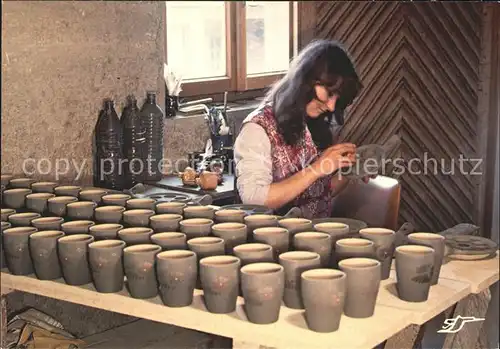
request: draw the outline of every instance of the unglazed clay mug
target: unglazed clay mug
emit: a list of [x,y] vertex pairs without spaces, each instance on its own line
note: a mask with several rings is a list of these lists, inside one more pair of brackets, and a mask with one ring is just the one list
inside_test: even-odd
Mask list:
[[94,217],[94,211],[97,206],[96,202],[90,201],[80,201],[76,202],[67,204],[67,214],[70,219],[79,220],[92,220]]
[[200,205],[196,205],[194,206],[189,206],[185,207],[183,211],[183,215],[185,219],[194,218],[203,218],[213,220],[215,215],[215,210],[213,207]]
[[381,278],[381,262],[375,259],[365,258],[348,258],[339,262],[339,269],[343,271],[347,276],[347,289],[344,310],[344,315],[354,318],[365,318],[370,317],[374,314],[375,306],[379,290]]
[[150,238],[154,233],[151,228],[143,227],[132,227],[130,228],[125,228],[118,231],[118,235],[120,239],[126,242],[127,246],[135,245],[140,244],[150,244],[151,242]]
[[164,232],[162,233],[157,233],[150,236],[151,242],[157,245],[161,246],[163,251],[170,250],[183,250],[187,249],[187,241],[185,233],[175,232]]
[[146,209],[133,209],[131,210],[127,210],[123,212],[123,220],[126,225],[130,227],[148,227],[150,222],[150,217],[156,213],[152,210]]
[[66,235],[79,234],[88,234],[89,232],[90,227],[94,226],[95,222],[88,220],[77,220],[75,221],[66,222],[62,224],[61,223],[61,227],[62,231],[64,231]]
[[69,236],[65,236],[58,239],[58,255],[61,266],[63,278],[68,285],[73,285],[75,286],[87,284],[92,282],[92,276],[90,270],[88,258],[88,245],[94,241],[94,237],[87,234],[77,234]]
[[131,196],[127,194],[107,194],[102,197],[102,203],[105,205],[119,206],[126,207],[126,204],[127,200],[131,199]]
[[127,280],[127,286],[130,294],[133,298],[144,299],[155,297],[158,293],[158,283],[156,277],[156,271],[155,267],[156,263],[156,256],[161,250],[161,246],[150,244],[138,244],[140,245],[129,246],[124,249],[124,269]]
[[253,241],[265,244],[272,246],[274,258],[274,262],[278,262],[279,254],[289,251],[290,241],[290,235],[287,229],[282,227],[265,227],[263,228],[257,228],[253,230]]
[[156,201],[154,199],[148,198],[132,198],[128,200],[127,199],[126,204],[127,210],[140,209],[155,210]]
[[6,186],[6,188],[9,184],[10,180],[11,180],[15,177],[11,174],[1,174],[1,185]]
[[82,188],[78,186],[68,185],[62,185],[54,188],[54,193],[58,196],[68,196],[78,198],[78,196]]
[[204,218],[192,218],[188,219],[185,219],[179,222],[180,227],[180,231],[186,234],[188,240],[192,238],[207,236],[211,233],[211,230],[214,223],[213,220]]
[[328,233],[332,238],[332,244],[334,250],[337,246],[335,245],[336,241],[348,237],[350,232],[350,228],[347,224],[335,222],[324,222],[322,223],[318,223],[314,225],[314,229],[319,232]]
[[236,257],[240,258],[242,267],[248,264],[256,263],[260,262],[261,263],[265,262],[268,263],[274,263],[274,258],[273,251],[271,246],[267,244],[257,243],[249,243],[236,246],[233,250],[233,252]]
[[255,214],[253,215],[249,215],[244,218],[244,222],[247,226],[250,239],[249,243],[252,242],[253,236],[253,231],[258,228],[267,227],[278,227],[278,220],[277,216],[273,215],[263,214]]
[[52,214],[59,217],[65,217],[67,212],[67,208],[66,210],[68,204],[73,202],[77,202],[78,200],[76,197],[72,196],[56,196],[56,197],[48,199],[48,211]]
[[14,275],[26,275],[31,274],[34,272],[32,259],[29,248],[29,236],[37,231],[37,229],[33,227],[16,227],[5,229],[2,233],[3,242],[2,242],[8,269]]
[[[290,235],[290,245],[293,241],[293,236],[297,233],[301,232],[310,231],[313,229],[313,224],[311,220],[303,218],[285,218],[278,221],[279,226],[283,227],[283,228],[287,229]],[[292,248],[292,246],[289,247]]]
[[432,278],[435,260],[435,251],[430,247],[419,245],[404,245],[396,248],[395,256],[395,260],[397,284],[396,285],[399,298],[405,301],[412,302],[423,302],[428,299]]
[[156,256],[157,269],[156,267],[157,279],[159,283],[159,291],[161,299],[164,305],[171,307],[183,307],[191,305],[193,301],[193,295],[197,277],[197,261],[195,252],[184,250],[172,250],[158,253]]
[[219,223],[212,226],[212,234],[223,239],[225,243],[225,248],[226,254],[233,254],[233,249],[237,246],[243,244],[247,242],[247,227],[244,223],[226,222],[224,223]]
[[182,219],[183,221],[183,216],[178,214],[157,214],[150,217],[150,225],[156,233],[165,232],[174,232],[179,230],[179,224]]
[[327,267],[331,264],[332,246],[332,239],[330,234],[319,232],[304,232],[295,234],[293,241],[293,245],[296,251],[306,251],[318,253],[320,257],[322,267]]
[[[220,238],[216,237],[200,237],[196,238],[188,239],[187,243],[188,249],[192,251],[196,254],[196,258],[197,262],[203,258],[212,256],[221,255],[225,255],[225,249],[224,240]],[[201,280],[198,273],[198,277],[196,283],[196,288],[201,290]]]
[[23,188],[15,188],[13,189],[7,189],[3,191],[2,198],[2,204],[9,208],[18,210],[25,207],[25,200],[27,195],[32,193],[31,189]]
[[170,202],[163,202],[156,204],[156,212],[159,214],[178,214],[182,215],[183,213],[184,208],[188,205],[185,203],[172,201]]
[[92,274],[93,283],[98,293],[112,293],[121,291],[123,287],[124,283],[123,258],[123,250],[126,242],[118,240],[105,240],[93,242],[88,245],[89,251],[89,263]]
[[316,332],[324,333],[337,331],[339,327],[344,307],[347,284],[346,283],[347,278],[345,273],[339,270],[331,269],[312,269],[301,274],[302,297],[304,305],[306,322],[309,329]]
[[396,234],[394,230],[383,228],[367,228],[359,230],[359,233],[362,238],[367,239],[374,242],[375,252],[375,258],[381,262],[381,276],[382,280],[389,278],[392,259],[394,254],[395,246]]
[[443,235],[433,233],[417,232],[408,235],[408,242],[411,244],[427,246],[435,250],[434,258],[435,256],[434,265],[431,281],[431,285],[434,285],[438,283],[441,268],[445,252],[445,239]]
[[36,182],[36,180],[32,178],[14,178],[10,180],[9,184],[11,188],[31,188],[31,185]]
[[303,251],[292,251],[290,252],[286,252],[279,255],[279,263],[284,267],[285,277],[284,302],[287,307],[294,309],[304,309],[301,293],[301,274],[307,270],[320,268],[321,262],[319,254],[313,252]]
[[8,219],[11,224],[15,227],[26,226],[31,226],[31,223],[34,219],[42,217],[39,213],[31,212],[25,212],[23,213],[17,213],[10,215]]
[[283,266],[276,263],[252,263],[241,268],[241,287],[244,300],[245,300],[244,307],[245,312],[249,321],[256,324],[268,324],[275,323],[279,317],[284,291],[285,275]]
[[116,205],[109,205],[107,206],[103,206],[95,208],[95,212],[94,213],[96,221],[103,223],[112,223],[119,224],[122,220],[123,213],[126,209],[122,206]]
[[356,238],[345,238],[336,241],[335,250],[335,260],[337,263],[344,259],[358,257],[373,258],[375,255],[375,247],[374,242],[366,239]]
[[36,232],[29,236],[29,246],[36,277],[41,280],[53,280],[61,277],[62,275],[61,269],[59,261],[57,245],[58,239],[64,236],[64,232],[55,230],[48,231]]
[[36,193],[28,194],[26,197],[26,201],[25,203],[28,210],[42,214],[47,210],[48,206],[48,199],[55,197],[55,195],[50,193],[38,192],[40,193]]
[[54,193],[54,188],[59,184],[55,182],[44,181],[42,182],[36,182],[31,185],[31,188],[34,193]]
[[103,224],[98,224],[94,225],[89,228],[89,234],[93,236],[96,241],[107,240],[111,240],[118,239],[118,232],[124,228],[123,225],[114,223],[107,223]]
[[207,310],[212,313],[221,314],[231,313],[235,311],[239,289],[240,273],[240,262],[239,258],[232,256],[214,256],[204,258],[199,261],[199,266],[201,285],[204,292],[204,300]]
[[61,217],[42,217],[31,220],[31,225],[35,227],[38,231],[57,230],[62,230],[61,226],[64,222],[64,219]]
[[83,190],[79,192],[79,196],[80,200],[85,201],[92,201],[96,203],[96,204],[100,204],[102,201],[102,197],[108,193],[108,191],[104,189],[86,189],[88,190]]
[[246,212],[242,210],[236,209],[222,209],[224,210],[219,210],[215,211],[215,219],[217,223],[231,222],[238,223],[244,223],[244,217],[246,216]]

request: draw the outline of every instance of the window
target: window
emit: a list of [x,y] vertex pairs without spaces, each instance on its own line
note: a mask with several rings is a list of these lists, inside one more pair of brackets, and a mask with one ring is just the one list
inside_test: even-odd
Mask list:
[[293,9],[292,2],[284,1],[251,1],[247,2],[237,1],[166,1],[166,63],[183,77],[183,96],[188,96],[217,93],[228,91],[241,91],[264,88],[280,78],[288,68],[294,48],[293,35]]

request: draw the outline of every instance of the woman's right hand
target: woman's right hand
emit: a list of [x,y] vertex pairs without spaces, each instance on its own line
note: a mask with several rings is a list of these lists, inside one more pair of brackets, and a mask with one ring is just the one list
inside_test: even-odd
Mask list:
[[356,145],[349,143],[341,143],[330,147],[323,151],[317,160],[311,166],[315,173],[320,177],[326,176],[331,174],[341,168],[346,167],[353,165],[356,160]]

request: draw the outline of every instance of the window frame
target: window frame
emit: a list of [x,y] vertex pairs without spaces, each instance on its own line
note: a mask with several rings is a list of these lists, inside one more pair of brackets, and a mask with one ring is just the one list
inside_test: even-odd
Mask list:
[[[226,33],[226,75],[222,77],[192,79],[183,82],[182,87],[181,97],[188,97],[221,93],[226,92],[244,92],[252,90],[264,89],[277,80],[284,76],[285,72],[277,72],[258,74],[247,76],[246,69],[246,3],[238,1],[224,1],[225,5]],[[297,50],[297,1],[288,1],[290,6],[289,37],[290,43],[289,58],[291,59]],[[165,52],[164,61],[168,66],[168,57],[167,53],[168,49],[167,30],[165,24]],[[166,24],[167,16],[167,11],[165,3],[164,18]]]

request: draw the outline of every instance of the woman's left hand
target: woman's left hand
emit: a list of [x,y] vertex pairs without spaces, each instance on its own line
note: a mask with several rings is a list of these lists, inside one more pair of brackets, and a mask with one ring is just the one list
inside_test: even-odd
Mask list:
[[373,175],[366,176],[362,178],[363,182],[366,184],[368,183],[370,179],[375,179],[377,176],[377,174],[373,174]]

